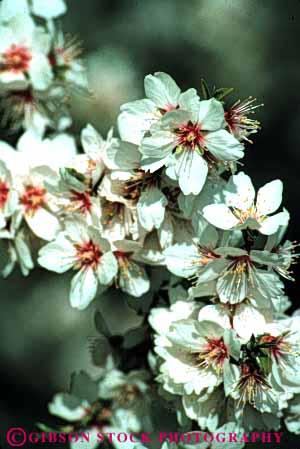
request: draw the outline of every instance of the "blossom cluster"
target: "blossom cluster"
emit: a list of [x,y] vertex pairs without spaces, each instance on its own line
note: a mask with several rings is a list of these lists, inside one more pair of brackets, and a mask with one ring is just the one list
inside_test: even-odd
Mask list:
[[[70,394],[56,394],[49,406],[49,412],[64,421],[60,430],[72,432],[87,429],[96,437],[99,431],[138,432],[159,429],[167,417],[184,431],[236,428],[242,431],[279,430],[284,422],[289,431],[299,433],[300,357],[300,319],[298,311],[291,316],[287,313],[291,303],[285,293],[283,280],[294,280],[291,268],[297,258],[296,243],[284,239],[289,220],[289,212],[282,205],[283,184],[277,179],[268,182],[256,191],[249,176],[238,169],[247,146],[261,125],[252,116],[257,106],[253,98],[228,104],[229,88],[211,89],[202,80],[200,92],[193,88],[182,90],[169,74],[159,72],[145,76],[145,98],[122,105],[115,132],[112,128],[104,139],[90,123],[82,130],[79,145],[66,130],[70,123],[67,109],[54,107],[75,87],[86,88],[83,64],[78,59],[78,46],[66,42],[54,19],[65,12],[64,0],[47,2],[20,0],[13,2],[3,0],[0,9],[1,57],[0,83],[5,115],[10,114],[25,129],[14,147],[0,141],[0,241],[2,249],[1,270],[6,278],[18,264],[25,276],[37,265],[58,274],[73,270],[69,298],[72,307],[83,310],[93,301],[101,305],[101,296],[119,294],[143,317],[141,326],[119,335],[112,334],[100,312],[94,317],[100,337],[91,344],[92,357],[100,372],[97,380],[84,373],[73,375]],[[56,132],[45,136],[46,128]],[[96,439],[88,447],[97,447]]]
[[48,2],[40,0],[2,0],[0,7],[0,71],[2,123],[12,129],[24,128],[34,130],[37,134],[42,135],[48,127],[61,131],[67,128],[71,123],[71,119],[67,104],[68,98],[73,90],[83,92],[87,90],[87,80],[83,64],[80,59],[81,49],[76,39],[66,37],[55,20],[67,11],[64,0],[52,0]]

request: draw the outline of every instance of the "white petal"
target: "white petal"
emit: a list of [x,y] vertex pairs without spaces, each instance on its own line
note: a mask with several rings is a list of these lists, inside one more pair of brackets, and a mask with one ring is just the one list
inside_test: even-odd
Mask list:
[[150,286],[150,282],[145,270],[145,269],[132,261],[128,260],[128,264],[124,267],[121,266],[119,269],[119,283],[121,290],[135,297],[140,297],[149,290]]
[[97,271],[98,278],[100,283],[104,285],[108,285],[113,279],[116,275],[118,271],[118,264],[116,259],[112,252],[108,252],[104,254],[103,254],[100,261],[100,264]]
[[44,90],[48,88],[52,80],[53,76],[52,72],[51,67],[48,60],[45,55],[39,54],[35,54],[31,61],[30,66],[29,74],[32,82],[34,86],[37,90]]
[[266,324],[264,316],[255,308],[253,306],[246,304],[240,304],[236,306],[235,313],[233,319],[233,327],[241,338],[248,340],[252,334],[256,335],[264,333],[264,331]]
[[39,254],[38,263],[45,268],[51,271],[58,273],[62,273],[67,271],[73,266],[76,261],[76,250],[69,240],[67,240],[63,234],[59,234],[56,240],[46,245],[40,249]]
[[95,272],[91,269],[81,269],[73,278],[71,282],[70,301],[72,307],[82,310],[86,308],[96,296],[98,284],[97,278]]
[[81,420],[86,414],[86,409],[89,408],[89,403],[84,400],[80,401],[78,398],[68,394],[56,394],[52,400],[48,407],[49,411],[52,415],[56,416],[70,422],[75,422]]
[[147,75],[145,78],[145,92],[148,98],[151,100],[160,108],[167,110],[171,108],[175,108],[178,104],[178,99],[180,94],[180,90],[176,83],[168,74],[162,72],[158,72],[154,75]]
[[208,305],[201,308],[198,316],[198,320],[199,322],[204,321],[212,321],[217,323],[222,327],[225,329],[231,329],[229,312],[227,307],[221,304],[216,304],[218,305]]
[[283,211],[270,217],[268,217],[264,220],[259,228],[260,232],[265,235],[269,235],[273,234],[278,230],[279,226],[286,226],[289,220],[289,215],[287,211]]
[[54,239],[60,230],[60,224],[57,218],[52,214],[43,208],[39,208],[37,211],[32,214],[26,214],[25,217],[27,223],[35,235],[45,240],[50,241]]
[[216,227],[221,229],[228,230],[233,228],[240,222],[232,213],[228,207],[224,204],[212,204],[204,207],[203,211],[203,215],[206,220]]
[[213,99],[205,100],[201,101],[200,103],[197,120],[200,124],[202,129],[208,131],[213,131],[218,129],[224,126],[225,122],[224,115],[224,110],[221,102],[217,101],[216,99],[212,98]]
[[159,243],[160,243],[162,249],[164,249],[171,245],[173,241],[174,233],[174,227],[172,217],[172,215],[166,211],[163,222],[158,230]]
[[282,181],[278,180],[273,181],[268,183],[259,189],[257,196],[256,207],[258,216],[268,215],[276,211],[279,207],[282,201],[282,197],[283,187]]
[[165,131],[160,131],[150,136],[152,137],[147,137],[143,139],[140,150],[143,155],[153,158],[161,160],[168,156],[176,146],[175,138],[173,134],[169,132]]
[[9,21],[11,18],[17,14],[24,14],[24,15],[29,13],[28,2],[27,0],[2,0],[0,7],[0,19],[4,21]]
[[187,278],[193,275],[199,270],[200,264],[201,259],[198,251],[196,246],[194,245],[183,243],[179,243],[165,249],[163,254],[164,254],[167,267],[169,271],[177,276],[183,277]]
[[137,211],[139,220],[143,228],[150,232],[154,228],[158,229],[161,225],[164,219],[165,208],[168,203],[167,199],[160,189],[155,186],[151,186],[145,189],[142,193],[137,204]]
[[149,130],[152,124],[158,120],[157,111],[157,107],[151,100],[145,99],[143,100],[139,100],[125,104],[121,108],[121,113],[118,118],[118,128],[120,136],[124,141],[130,142],[135,144],[140,145],[141,141],[144,136],[145,132]]
[[255,196],[255,190],[252,183],[250,177],[243,172],[240,173],[231,177],[228,183],[224,192],[226,204],[230,207],[236,208],[240,210],[245,211],[253,205]]
[[64,0],[52,0],[48,1],[42,0],[32,0],[32,8],[33,14],[34,14],[40,17],[47,19],[55,18],[65,13],[67,9]]
[[199,109],[200,98],[199,97],[196,90],[197,89],[191,88],[186,91],[180,94],[179,100],[179,104],[180,108],[198,113]]
[[185,150],[175,155],[176,162],[174,167],[167,168],[166,173],[169,177],[170,172],[174,170],[183,194],[187,195],[191,194],[195,195],[199,194],[203,187],[205,183],[208,171],[208,167],[206,162],[198,152],[199,151],[193,151]]
[[205,137],[205,145],[208,151],[219,160],[224,161],[235,161],[242,158],[244,155],[244,146],[231,134],[225,130],[219,130],[214,132],[208,133]]

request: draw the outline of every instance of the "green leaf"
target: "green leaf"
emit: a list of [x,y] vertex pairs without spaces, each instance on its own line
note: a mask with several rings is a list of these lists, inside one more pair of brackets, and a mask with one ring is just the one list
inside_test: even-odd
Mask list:
[[262,357],[264,358],[259,358],[259,364],[264,374],[266,375],[270,373],[272,368],[272,362],[271,357]]
[[203,79],[201,79],[200,83],[201,95],[202,99],[206,100],[211,98],[212,96],[208,86],[205,80]]
[[219,89],[215,89],[213,93],[213,97],[220,101],[226,97],[227,96],[231,94],[234,90],[234,88],[217,88]]
[[85,180],[85,176],[82,174],[76,171],[75,169],[71,168],[65,168],[64,170],[68,175],[73,177],[80,181],[80,182],[84,182]]

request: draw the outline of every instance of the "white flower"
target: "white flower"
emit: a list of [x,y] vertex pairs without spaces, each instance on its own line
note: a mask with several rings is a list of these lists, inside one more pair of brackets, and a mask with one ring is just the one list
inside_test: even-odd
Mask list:
[[300,325],[300,317],[288,317],[288,318],[269,323],[265,326],[264,331],[260,336],[259,341],[262,344],[266,344],[265,352],[272,359],[272,374],[275,382],[285,390],[295,393],[300,393]]
[[231,177],[225,190],[225,204],[215,204],[204,207],[203,212],[205,218],[212,224],[218,228],[227,230],[236,228],[243,229],[247,228],[258,229],[262,234],[269,235],[275,233],[279,226],[286,226],[290,215],[285,211],[269,216],[275,212],[280,206],[282,199],[282,182],[279,180],[275,180],[267,184],[258,190],[255,203],[255,191],[250,178],[243,171],[238,174]]
[[60,223],[55,213],[56,205],[54,199],[45,186],[44,181],[46,177],[55,176],[55,173],[45,166],[30,169],[25,175],[21,176],[17,179],[18,184],[19,202],[19,206],[29,227],[36,236],[48,241],[53,240],[61,228]]
[[37,135],[42,137],[45,133],[47,127],[54,129],[58,131],[63,131],[71,125],[72,121],[66,104],[62,104],[61,99],[58,99],[51,88],[46,91],[39,91],[32,89],[29,85],[24,89],[17,89],[13,90],[9,88],[3,92],[2,98],[3,120],[3,124],[14,131],[18,131],[20,127],[35,132]]
[[157,124],[150,129],[150,136],[142,139],[140,151],[143,155],[142,168],[153,172],[164,166],[167,166],[166,173],[171,179],[177,180],[182,191],[186,195],[192,194],[197,195],[202,189],[206,180],[209,169],[216,169],[221,165],[225,166],[243,157],[243,146],[229,133],[225,129],[224,112],[222,104],[214,99],[200,101],[197,96],[186,96],[184,108],[168,112],[163,116]]
[[0,82],[9,86],[20,86],[24,89],[28,84],[28,76],[33,87],[39,90],[44,90],[49,87],[53,76],[50,64],[48,59],[48,55],[50,48],[50,37],[42,28],[35,25],[31,17],[23,14],[13,17],[8,24],[0,26],[0,59],[1,65]]
[[224,362],[229,356],[228,348],[224,341],[224,335],[225,329],[218,324],[211,321],[190,320],[181,320],[172,324],[169,331],[166,335],[167,340],[172,344],[162,348],[158,346],[154,350],[165,360],[160,368],[161,376],[160,376],[166,390],[174,394],[180,393],[189,395],[193,393],[200,395],[206,388],[213,388],[223,382],[223,374],[222,367]]
[[95,229],[87,226],[78,220],[66,222],[66,229],[58,235],[55,241],[48,244],[41,249],[39,255],[39,264],[51,271],[58,273],[63,273],[71,269],[78,270],[71,283],[70,299],[71,305],[75,308],[82,309],[86,308],[95,297],[99,284],[106,286],[111,283],[117,272],[118,267],[116,258],[110,250],[110,245],[106,240],[100,237],[100,233]]
[[250,135],[256,133],[260,128],[260,123],[256,120],[251,119],[247,116],[254,113],[255,110],[262,105],[256,105],[255,103],[256,99],[251,97],[250,97],[242,101],[238,100],[229,108],[225,112],[225,119],[229,129],[232,134],[240,141],[245,140],[252,144],[252,142],[249,138]]
[[[282,296],[282,284],[277,275],[263,268],[272,266],[273,255],[267,251],[253,250],[249,252],[244,249],[229,246],[235,239],[222,241],[224,247],[218,247],[219,235],[214,228],[206,223],[200,235],[200,239],[189,243],[180,243],[170,246],[164,250],[165,261],[168,269],[175,275],[192,279],[195,285],[189,290],[193,297],[206,296],[217,296],[222,303],[236,304],[247,298],[257,307],[270,307],[272,300]],[[210,292],[206,292],[206,286],[210,286]],[[237,240],[238,244],[242,244],[243,240]]]
[[149,379],[149,372],[140,370],[134,370],[126,374],[116,368],[107,371],[105,375],[99,383],[99,389],[98,394],[101,399],[108,401],[112,401],[112,406],[111,408],[113,424],[121,428],[125,431],[139,432],[143,430],[153,430],[149,419],[149,415],[151,400],[150,391],[148,383]]
[[183,93],[172,78],[167,74],[163,72],[157,72],[153,75],[146,75],[144,83],[147,98],[124,104],[121,108],[121,113],[118,119],[118,126],[121,138],[126,141],[139,145],[144,135],[150,128],[152,124],[157,122],[166,112],[174,110],[179,106],[184,106],[184,99],[189,95],[197,97],[195,89],[190,89]]
[[160,373],[157,380],[162,383],[164,390],[174,395],[181,395],[185,412],[188,417],[197,421],[201,427],[208,427],[211,431],[215,430],[224,411],[224,394],[222,390],[224,361],[232,357],[236,360],[239,359],[241,343],[236,334],[231,328],[231,324],[228,315],[223,316],[221,311],[212,310],[213,306],[206,306],[193,302],[177,301],[168,309],[160,308],[152,310],[149,319],[151,325],[155,330],[155,351],[162,361],[159,369]]
[[76,89],[80,93],[87,93],[88,83],[86,71],[83,63],[80,58],[81,52],[80,44],[73,38],[66,39],[63,33],[58,30],[53,30],[54,40],[49,56],[49,58],[55,77],[55,83],[58,86],[63,86],[67,91],[71,93]]

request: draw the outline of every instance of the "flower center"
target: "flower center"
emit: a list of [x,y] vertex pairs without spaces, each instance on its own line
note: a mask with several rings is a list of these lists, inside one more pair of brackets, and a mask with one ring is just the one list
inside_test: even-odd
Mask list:
[[8,185],[4,182],[0,182],[0,208],[3,209],[7,201],[10,189],[9,189]]
[[77,257],[79,268],[92,268],[93,270],[97,269],[98,266],[102,255],[102,253],[98,245],[94,244],[91,240],[82,244],[76,244],[75,247],[77,251],[76,257]]
[[248,135],[256,132],[260,127],[260,123],[256,120],[250,119],[247,115],[253,114],[257,108],[263,106],[253,104],[257,99],[250,97],[243,101],[239,100],[230,107],[228,111],[225,111],[224,116],[226,122],[231,133],[238,138],[244,139],[251,143],[253,142],[248,139]]
[[256,399],[260,399],[262,392],[270,389],[271,388],[264,375],[258,367],[249,363],[243,363],[241,367],[241,376],[238,382],[237,388],[240,392],[239,404],[240,403],[244,404],[248,402],[253,405]]
[[78,192],[72,191],[71,201],[73,201],[75,206],[74,208],[75,210],[79,210],[81,213],[85,213],[90,212],[92,205],[90,194],[89,192]]
[[235,208],[231,208],[233,213],[236,217],[239,220],[240,224],[244,224],[249,218],[253,218],[253,219],[261,222],[263,217],[257,217],[256,212],[256,208],[253,204],[251,207],[245,210],[243,210]]
[[25,206],[25,212],[28,213],[34,214],[37,210],[46,205],[46,191],[44,188],[36,186],[31,185],[27,185],[23,194],[20,199],[20,203],[24,206]]
[[28,70],[30,62],[32,58],[31,54],[27,47],[21,45],[17,45],[13,44],[3,55],[4,60],[3,62],[4,66],[4,70],[8,70],[15,73],[24,72]]
[[219,370],[222,369],[225,359],[228,358],[228,352],[227,347],[224,342],[223,338],[207,338],[207,342],[204,347],[202,351],[196,354],[196,359],[198,363],[198,366],[202,368],[206,368],[212,365],[215,369]]
[[117,394],[117,398],[116,398],[120,406],[126,406],[128,407],[134,403],[137,399],[141,398],[141,392],[137,385],[125,384]]
[[251,268],[252,262],[250,256],[246,255],[244,256],[240,256],[234,257],[233,261],[229,266],[227,271],[226,269],[226,273],[231,274],[240,275],[244,273],[248,273],[250,266]]
[[180,126],[176,131],[178,141],[178,145],[193,150],[203,148],[204,144],[204,136],[200,128],[199,124],[193,124],[192,122],[188,122],[188,124]]
[[287,353],[290,353],[292,349],[291,346],[285,339],[286,334],[283,334],[276,337],[271,335],[265,334],[267,335],[264,335],[260,338],[259,343],[264,345],[265,349],[269,351],[275,359],[278,364],[280,357]]
[[103,214],[101,219],[104,226],[109,226],[113,224],[115,219],[119,219],[122,223],[124,220],[124,205],[120,203],[116,202],[112,202],[105,199],[103,199],[102,204],[102,208]]
[[196,262],[200,264],[200,266],[204,266],[208,264],[212,261],[216,259],[218,259],[222,256],[216,254],[211,250],[210,249],[203,246],[199,246],[198,249],[200,257],[198,261]]

